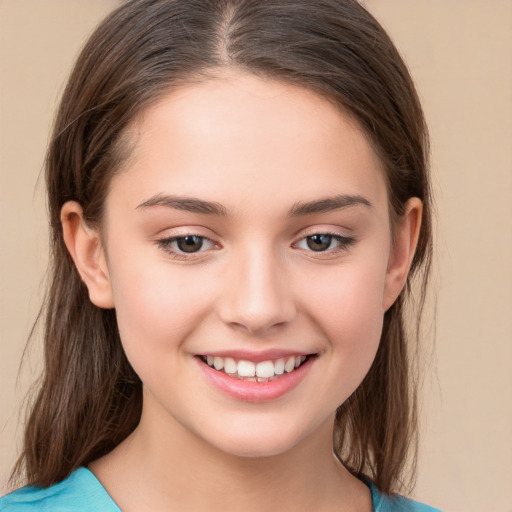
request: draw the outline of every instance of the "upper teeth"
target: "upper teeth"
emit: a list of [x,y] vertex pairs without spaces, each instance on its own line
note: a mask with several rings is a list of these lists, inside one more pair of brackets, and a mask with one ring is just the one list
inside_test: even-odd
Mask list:
[[206,356],[206,361],[208,365],[220,371],[222,370],[227,374],[241,378],[248,378],[269,379],[277,375],[281,375],[285,372],[290,373],[302,363],[306,360],[306,356],[292,356],[275,360],[262,361],[257,363],[246,360],[241,360],[237,361],[233,358],[227,357],[225,358],[217,356]]

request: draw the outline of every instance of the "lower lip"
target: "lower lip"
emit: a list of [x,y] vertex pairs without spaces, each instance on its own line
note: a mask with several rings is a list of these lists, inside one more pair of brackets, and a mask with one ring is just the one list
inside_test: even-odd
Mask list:
[[311,356],[300,367],[289,373],[284,374],[275,380],[266,382],[256,382],[237,379],[229,376],[223,372],[215,370],[202,361],[200,358],[196,358],[197,363],[207,379],[213,386],[225,394],[238,400],[250,402],[266,402],[278,399],[293,390],[303,380],[316,358]]

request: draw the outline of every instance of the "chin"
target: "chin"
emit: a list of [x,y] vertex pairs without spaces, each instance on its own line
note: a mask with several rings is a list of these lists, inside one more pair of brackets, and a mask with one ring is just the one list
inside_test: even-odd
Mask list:
[[239,425],[235,428],[225,429],[216,438],[210,437],[207,442],[221,451],[225,453],[236,457],[251,458],[265,458],[278,456],[292,451],[297,447],[302,444],[305,439],[311,437],[313,429],[308,428],[304,429],[297,428],[297,425],[286,425],[282,423],[273,422],[270,424],[262,424],[256,425],[254,421],[251,425]]
[[227,446],[220,446],[221,450],[228,455],[241,458],[252,459],[259,459],[275,457],[288,453],[295,447],[297,443],[288,443],[276,442],[274,439],[268,442],[259,438],[239,444],[238,443]]

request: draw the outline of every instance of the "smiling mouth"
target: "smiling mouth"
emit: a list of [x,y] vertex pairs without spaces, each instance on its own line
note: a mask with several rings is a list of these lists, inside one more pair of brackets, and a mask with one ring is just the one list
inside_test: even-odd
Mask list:
[[202,361],[210,367],[235,379],[256,382],[270,382],[278,379],[285,375],[292,373],[314,355],[299,355],[286,357],[273,360],[268,360],[255,363],[251,361],[241,359],[237,360],[231,357],[207,356],[199,356]]

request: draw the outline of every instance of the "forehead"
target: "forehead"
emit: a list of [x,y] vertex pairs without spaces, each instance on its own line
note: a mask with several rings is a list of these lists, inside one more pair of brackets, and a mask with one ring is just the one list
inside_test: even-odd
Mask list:
[[[388,202],[383,170],[380,162],[359,125],[351,116],[324,98],[306,89],[249,75],[236,74],[183,86],[169,93],[145,111],[129,131],[128,138],[134,142],[130,157],[123,171],[114,178],[112,188],[120,186],[140,196],[149,196],[159,193],[201,196],[238,208],[257,203],[261,207],[278,199],[282,201],[311,200],[319,196],[364,193],[373,203]],[[244,196],[240,204],[235,204],[240,196]]]

